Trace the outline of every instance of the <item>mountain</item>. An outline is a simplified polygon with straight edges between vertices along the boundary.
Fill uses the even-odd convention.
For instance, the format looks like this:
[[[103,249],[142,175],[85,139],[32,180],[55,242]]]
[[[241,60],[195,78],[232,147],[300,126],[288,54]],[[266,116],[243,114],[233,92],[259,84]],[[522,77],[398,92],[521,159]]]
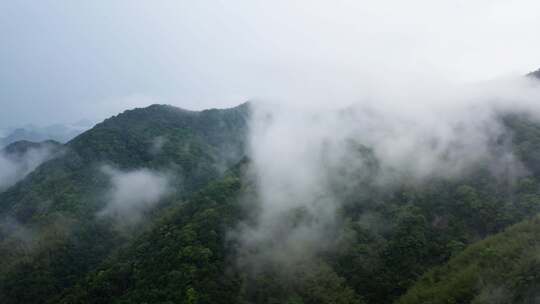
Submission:
[[[121,222],[123,214],[112,216],[103,216],[99,213],[107,204],[107,200],[120,194],[129,197],[120,202],[125,203],[152,192],[154,172],[164,172],[158,177],[166,176],[169,192],[167,197],[155,197],[163,205],[179,203],[194,192],[220,176],[230,165],[239,161],[243,156],[248,105],[243,105],[230,109],[195,112],[164,105],[154,105],[147,108],[130,110],[104,121],[62,146],[64,153],[60,156],[43,163],[23,180],[0,194],[0,218],[5,223],[0,235],[0,297],[3,303],[39,303],[74,283],[89,270],[95,267],[110,253],[123,244],[125,240],[143,230],[144,219],[140,225],[125,228],[117,223]],[[141,210],[141,218],[152,217],[153,209]],[[130,187],[132,182],[139,182],[141,189]],[[132,207],[119,210],[132,211]]]
[[[63,156],[42,165],[20,185],[9,190],[0,197],[0,211],[8,211],[22,221],[29,219],[42,200],[51,200],[48,212],[56,209],[63,210],[73,207],[73,213],[80,207],[97,209],[96,202],[89,205],[78,203],[70,206],[61,204],[68,204],[66,192],[52,193],[49,190],[59,187],[70,189],[77,193],[82,187],[90,197],[93,187],[102,181],[93,178],[100,170],[99,165],[109,165],[122,169],[152,168],[157,169],[172,169],[178,178],[178,189],[187,193],[213,179],[228,166],[242,157],[245,132],[247,105],[228,110],[209,110],[201,112],[192,112],[168,106],[155,105],[147,108],[128,111],[106,120],[67,143],[64,147],[66,151]],[[28,191],[27,187],[32,187],[39,200],[35,200],[28,196],[34,191]]]
[[[404,185],[390,192],[371,184],[368,196],[362,195],[365,186],[359,186],[349,193],[342,193],[344,199],[349,201],[341,212],[345,223],[340,233],[346,240],[338,240],[322,255],[305,259],[285,270],[280,264],[258,265],[262,268],[253,273],[242,268],[237,260],[239,245],[228,235],[242,221],[249,220],[250,214],[245,208],[246,201],[257,207],[256,183],[249,179],[250,162],[246,159],[221,179],[210,184],[185,203],[167,210],[160,218],[155,226],[140,236],[89,274],[73,288],[51,299],[51,303],[332,303],[392,303],[405,293],[414,291],[422,275],[471,250],[469,246],[484,246],[481,240],[487,236],[497,234],[514,224],[540,212],[540,190],[537,176],[524,176],[514,185],[503,178],[496,178],[481,166],[470,175],[453,181],[435,179],[419,187]],[[539,147],[540,126],[524,117],[511,115],[504,118],[505,124],[512,134],[513,144],[527,164],[535,163],[533,155]],[[537,247],[528,247],[537,236],[534,229],[523,242],[516,242],[514,252],[523,252]],[[493,241],[504,247],[508,238],[495,237]],[[303,214],[299,211],[286,225],[294,225],[297,217]],[[524,220],[530,229],[537,220]],[[425,303],[412,299],[409,303]],[[468,289],[477,285],[469,282]],[[508,228],[511,232],[520,228]]]
[[[493,299],[492,293],[517,287],[515,293],[504,294],[500,299],[534,299],[537,281],[535,276],[540,199],[540,123],[528,115],[505,113],[498,118],[504,131],[490,147],[496,151],[509,148],[528,171],[518,176],[511,170],[492,170],[505,167],[490,158],[470,166],[468,173],[455,178],[433,177],[419,185],[404,178],[391,187],[381,187],[376,178],[382,168],[371,148],[351,143],[351,156],[343,162],[362,161],[361,172],[349,172],[353,168],[338,168],[328,183],[334,186],[332,198],[341,202],[339,209],[340,224],[330,239],[315,253],[306,252],[297,259],[285,255],[286,261],[254,258],[273,254],[264,243],[244,248],[237,229],[254,224],[254,217],[261,208],[258,179],[253,175],[254,163],[246,156],[248,124],[251,112],[249,104],[221,110],[189,111],[160,104],[127,111],[104,121],[60,147],[61,153],[44,162],[18,182],[0,193],[0,299],[2,303],[324,303],[421,303]],[[276,226],[284,231],[300,223],[317,224],[308,209],[298,208],[286,214]],[[21,143],[9,148],[16,154],[31,149],[32,143]],[[491,275],[502,269],[502,276]]]

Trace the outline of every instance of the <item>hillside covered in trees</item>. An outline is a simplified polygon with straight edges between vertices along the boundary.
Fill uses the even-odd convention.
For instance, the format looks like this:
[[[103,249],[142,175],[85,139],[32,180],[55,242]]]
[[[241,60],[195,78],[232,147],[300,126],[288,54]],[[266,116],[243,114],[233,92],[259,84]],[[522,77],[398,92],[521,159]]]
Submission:
[[[402,177],[390,187],[379,183],[376,177],[382,174],[381,162],[370,147],[351,142],[351,157],[333,171],[330,183],[333,199],[341,202],[337,211],[339,224],[329,239],[312,254],[300,247],[301,257],[260,258],[269,247],[262,242],[246,249],[238,231],[251,224],[262,207],[253,161],[249,158],[248,125],[251,113],[249,103],[234,108],[196,112],[160,105],[128,111],[108,119],[63,145],[53,144],[60,151],[0,194],[0,303],[348,303],[534,303],[540,296],[538,273],[540,222],[536,216],[540,211],[540,123],[523,113],[504,113],[497,118],[505,131],[490,147],[495,151],[509,146],[524,168],[522,175],[489,159],[477,163],[464,174],[451,178],[435,176],[419,183]],[[316,225],[319,220],[300,206],[284,214],[278,228]],[[346,165],[355,159],[362,159],[362,170],[349,172]],[[6,149],[22,152],[34,144],[20,143]]]

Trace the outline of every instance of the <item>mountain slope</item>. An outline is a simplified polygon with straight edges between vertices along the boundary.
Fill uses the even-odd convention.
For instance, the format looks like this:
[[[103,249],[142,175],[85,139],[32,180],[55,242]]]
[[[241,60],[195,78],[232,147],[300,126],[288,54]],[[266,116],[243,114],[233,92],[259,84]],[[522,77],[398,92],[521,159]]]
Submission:
[[[227,252],[224,248],[226,230],[239,218],[239,205],[237,199],[241,187],[240,180],[234,176],[230,176],[221,181],[214,183],[199,193],[186,204],[170,210],[160,221],[155,228],[141,236],[124,251],[100,268],[84,281],[84,287],[78,288],[64,296],[63,303],[110,303],[119,302],[150,303],[181,302],[192,301],[200,303],[235,303],[240,287],[240,279],[232,275],[227,275]],[[53,298],[50,303],[57,303],[59,299]]]
[[[249,269],[240,260],[241,244],[234,234],[239,224],[248,225],[257,212],[260,202],[250,162],[244,158],[246,125],[250,114],[246,104],[233,109],[192,112],[166,106],[156,106],[128,111],[105,121],[67,144],[65,155],[45,163],[21,182],[0,195],[0,202],[8,233],[0,234],[0,298],[3,303],[300,303],[391,303],[412,290],[423,275],[457,257],[466,248],[540,211],[540,173],[537,153],[540,149],[540,125],[528,116],[507,115],[500,119],[506,131],[492,149],[511,148],[528,170],[528,174],[517,175],[511,170],[490,171],[495,164],[487,160],[472,167],[469,173],[454,179],[434,178],[419,185],[404,180],[393,187],[383,187],[374,182],[379,169],[376,158],[368,147],[357,147],[350,156],[369,163],[364,172],[354,172],[344,188],[342,175],[336,178],[336,192],[330,196],[341,203],[338,213],[342,222],[333,240],[324,245],[322,251],[306,255],[292,266],[257,259],[257,270]],[[109,172],[132,173],[142,170],[167,173],[175,191],[144,214],[144,220],[131,227],[119,227],[116,218],[99,216],[111,197],[102,194],[115,186]],[[293,226],[309,214],[301,208],[284,215],[283,228]],[[518,242],[512,252],[521,252],[529,242]],[[129,188],[129,192],[146,193],[146,186],[138,186],[145,189]],[[267,248],[262,245],[249,250],[264,253]],[[519,257],[516,264],[529,260]]]
[[[244,162],[228,174],[225,178],[206,187],[185,204],[171,209],[160,220],[154,228],[138,238],[124,250],[93,272],[75,288],[56,298],[51,298],[50,303],[251,303],[246,289],[250,279],[235,267],[234,252],[234,243],[230,238],[229,232],[246,216],[243,201],[254,201],[252,185],[244,184],[241,177],[248,164]],[[361,303],[359,297],[325,263],[307,265],[297,272],[296,276],[309,279],[300,285],[295,283],[296,279],[291,278],[291,284],[283,291],[281,285],[272,279],[264,282],[263,290],[258,291],[259,295],[250,295],[259,301],[269,300],[274,303],[290,302],[295,303],[304,299],[311,303]]]
[[[284,269],[282,264],[259,264],[260,269],[254,273],[239,266],[237,256],[238,245],[229,236],[239,222],[251,218],[250,209],[256,209],[258,204],[253,182],[246,175],[237,173],[207,188],[185,205],[169,210],[169,215],[157,223],[151,231],[139,237],[129,246],[92,272],[73,289],[69,290],[59,298],[52,298],[50,302],[75,303],[167,303],[353,303],[391,303],[408,290],[423,273],[444,263],[468,246],[487,236],[498,232],[540,210],[539,184],[535,176],[527,176],[511,182],[503,176],[494,176],[481,166],[472,174],[453,181],[435,179],[419,187],[404,184],[393,191],[359,184],[349,193],[341,193],[347,202],[340,212],[344,217],[340,239],[330,245],[325,252],[315,257],[306,256],[302,262]],[[515,146],[524,157],[535,152],[534,137],[540,133],[540,126],[522,117],[514,117],[516,125],[528,125],[527,136],[515,136]],[[295,210],[290,222],[282,225],[295,225],[295,219],[302,216],[302,210]],[[512,132],[519,133],[521,128],[516,127]],[[249,173],[249,162],[244,165]]]
[[[163,105],[154,105],[147,108],[131,110],[106,120],[64,145],[64,154],[41,165],[23,180],[0,194],[0,222],[6,223],[0,236],[0,298],[5,303],[42,303],[46,298],[71,285],[89,270],[94,268],[109,254],[142,229],[146,221],[141,221],[126,232],[120,231],[115,218],[99,216],[98,212],[104,208],[110,199],[107,192],[115,189],[114,178],[108,172],[130,173],[135,172],[163,172],[169,181],[170,195],[160,201],[161,205],[176,204],[221,175],[230,166],[243,157],[248,104],[231,109],[194,112]],[[151,218],[159,209],[145,211],[144,217]],[[144,194],[147,188],[130,190]]]
[[[403,304],[414,303],[478,303],[538,303],[540,296],[540,219],[538,216],[513,226],[501,233],[474,244],[458,255],[454,257],[445,265],[431,270],[418,281],[397,303]]]
[[[183,181],[181,186],[186,192],[205,184],[228,166],[242,157],[247,110],[247,105],[228,110],[209,110],[201,112],[191,112],[168,106],[155,105],[144,109],[135,109],[106,120],[66,144],[66,154],[62,157],[46,163],[41,166],[19,185],[0,195],[0,213],[7,212],[24,222],[34,215],[41,201],[50,199],[51,203],[47,208],[48,212],[59,210],[76,212],[82,208],[95,210],[100,207],[96,202],[85,204],[75,199],[68,200],[68,196],[83,194],[86,201],[92,198],[95,189],[103,185],[103,180],[98,179],[100,165],[110,164],[121,169],[129,169],[145,167],[160,169],[172,167]],[[49,191],[59,187],[65,189],[57,192]]]

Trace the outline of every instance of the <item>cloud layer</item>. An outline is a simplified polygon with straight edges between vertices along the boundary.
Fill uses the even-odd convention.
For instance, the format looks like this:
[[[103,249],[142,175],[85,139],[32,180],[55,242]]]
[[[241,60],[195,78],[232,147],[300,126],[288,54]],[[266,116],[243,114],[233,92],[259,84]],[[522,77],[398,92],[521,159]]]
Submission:
[[[420,184],[429,178],[456,178],[482,162],[492,164],[493,174],[507,173],[509,167],[515,175],[526,174],[507,144],[498,140],[510,136],[501,124],[500,115],[506,113],[526,113],[540,119],[540,82],[527,78],[502,79],[473,85],[461,86],[413,78],[400,80],[392,79],[380,80],[378,88],[373,87],[355,103],[346,105],[330,100],[321,103],[317,99],[271,103],[254,103],[250,137],[250,154],[253,161],[253,169],[261,205],[252,223],[242,223],[234,235],[242,243],[241,262],[257,266],[265,261],[295,263],[295,258],[305,259],[329,247],[338,237],[337,233],[341,220],[336,212],[342,203],[339,191],[346,189],[364,191],[358,184],[362,179],[369,179],[383,187],[403,182]]]

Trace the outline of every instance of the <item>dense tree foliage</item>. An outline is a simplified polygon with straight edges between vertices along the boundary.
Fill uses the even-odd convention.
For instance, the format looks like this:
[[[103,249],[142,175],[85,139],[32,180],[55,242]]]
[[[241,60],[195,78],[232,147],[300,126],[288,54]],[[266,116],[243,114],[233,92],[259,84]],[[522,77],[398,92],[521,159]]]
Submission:
[[[448,263],[443,266],[436,267],[424,275],[397,303],[413,303],[536,303],[540,295],[540,258],[538,254],[540,250],[540,217],[535,217],[511,227],[501,233],[469,246],[466,250],[452,258]]]
[[[231,227],[234,219],[239,217],[239,210],[236,198],[241,186],[238,178],[230,176],[217,183],[213,183],[187,203],[170,209],[153,229],[142,235],[125,250],[87,278],[81,285],[62,299],[66,303],[192,303],[235,303],[239,288],[239,278],[228,274],[226,260],[227,253],[223,245],[225,241],[225,230]]]

